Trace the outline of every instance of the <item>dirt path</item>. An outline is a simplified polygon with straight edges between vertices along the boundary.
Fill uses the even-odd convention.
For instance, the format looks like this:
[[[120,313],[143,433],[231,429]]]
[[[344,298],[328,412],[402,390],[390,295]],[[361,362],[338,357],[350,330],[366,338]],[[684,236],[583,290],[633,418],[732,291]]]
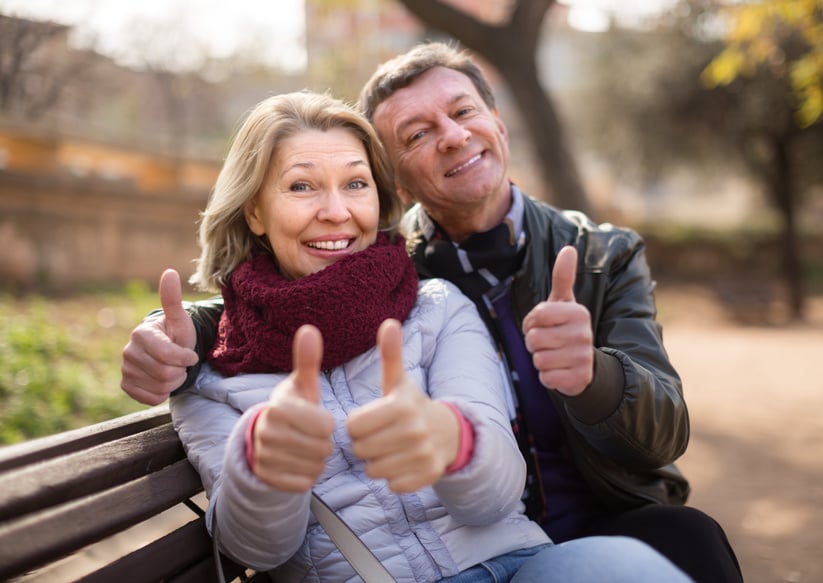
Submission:
[[[823,297],[813,300],[810,324],[786,328],[744,327],[731,325],[703,291],[685,295],[661,295],[659,301],[667,348],[684,381],[684,388],[690,412],[692,432],[689,449],[678,464],[692,483],[693,491],[689,503],[713,515],[724,527],[738,555],[747,583],[807,583],[823,581],[823,366]]]

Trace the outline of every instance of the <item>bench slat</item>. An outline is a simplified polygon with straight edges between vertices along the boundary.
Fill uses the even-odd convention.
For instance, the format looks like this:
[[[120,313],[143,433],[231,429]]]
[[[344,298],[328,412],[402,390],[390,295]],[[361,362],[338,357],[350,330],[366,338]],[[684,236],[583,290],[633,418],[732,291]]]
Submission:
[[[75,583],[107,583],[114,581],[121,583],[136,583],[159,580],[165,578],[177,582],[205,583],[217,581],[211,547],[211,540],[205,527],[205,518],[202,517],[192,521],[159,539],[139,549],[80,579]],[[231,581],[246,570],[224,556],[222,562],[226,581]]]
[[[46,566],[89,545],[107,538],[190,499],[203,490],[199,477],[188,461],[172,425],[167,405],[157,407],[86,427],[0,449],[0,581]],[[79,580],[85,583],[162,581],[180,583],[216,582],[211,542],[205,527],[205,519],[201,517],[118,559],[114,560]],[[227,582],[240,578],[250,583],[269,580],[266,574],[255,574],[223,556],[222,563]]]
[[[0,503],[0,520],[5,520],[43,509],[123,484],[186,458],[185,453],[171,424],[168,423],[139,433],[73,453],[30,465],[11,473],[0,474],[0,491],[4,493]]]
[[[85,427],[0,448],[0,472],[5,472],[37,462],[82,450],[129,435],[133,435],[154,427],[171,422],[167,404],[156,407]]]
[[[199,477],[187,460],[183,460],[147,476],[109,490],[23,516],[0,524],[0,578],[16,575],[69,554],[144,520],[189,498],[203,490]]]

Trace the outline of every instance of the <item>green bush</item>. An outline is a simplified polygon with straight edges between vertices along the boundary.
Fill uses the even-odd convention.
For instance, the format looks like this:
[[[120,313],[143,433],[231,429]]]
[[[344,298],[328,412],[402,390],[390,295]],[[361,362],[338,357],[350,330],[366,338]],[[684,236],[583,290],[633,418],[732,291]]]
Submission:
[[[146,284],[132,283],[119,292],[89,293],[63,299],[52,299],[35,296],[21,299],[0,295],[0,444],[9,444],[98,422],[144,408],[126,396],[119,388],[121,351],[128,341],[130,332],[148,311],[160,305],[157,296]]]

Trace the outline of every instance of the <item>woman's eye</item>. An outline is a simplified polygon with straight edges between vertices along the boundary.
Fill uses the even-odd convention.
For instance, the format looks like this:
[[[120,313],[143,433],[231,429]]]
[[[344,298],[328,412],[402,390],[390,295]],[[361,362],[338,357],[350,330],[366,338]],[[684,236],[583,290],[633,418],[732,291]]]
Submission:
[[[309,186],[307,183],[299,182],[291,185],[290,188],[291,191],[300,192],[304,192],[309,190]]]
[[[349,183],[349,188],[355,190],[363,189],[364,188],[368,187],[368,183],[364,180],[360,179],[358,179]]]
[[[409,142],[413,142],[418,140],[424,136],[425,132],[421,130],[412,134],[409,138]]]

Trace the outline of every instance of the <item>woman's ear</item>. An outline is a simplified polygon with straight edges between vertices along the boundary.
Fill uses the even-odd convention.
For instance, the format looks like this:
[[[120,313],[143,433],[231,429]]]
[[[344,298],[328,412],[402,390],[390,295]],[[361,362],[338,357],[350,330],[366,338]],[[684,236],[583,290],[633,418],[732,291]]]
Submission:
[[[256,197],[254,197],[244,205],[244,216],[248,226],[253,233],[258,236],[261,236],[265,234],[265,227],[258,214],[258,206],[256,203]]]
[[[400,185],[396,184],[396,192],[398,196],[402,202],[404,206],[408,207],[414,202],[414,198],[409,191]]]

